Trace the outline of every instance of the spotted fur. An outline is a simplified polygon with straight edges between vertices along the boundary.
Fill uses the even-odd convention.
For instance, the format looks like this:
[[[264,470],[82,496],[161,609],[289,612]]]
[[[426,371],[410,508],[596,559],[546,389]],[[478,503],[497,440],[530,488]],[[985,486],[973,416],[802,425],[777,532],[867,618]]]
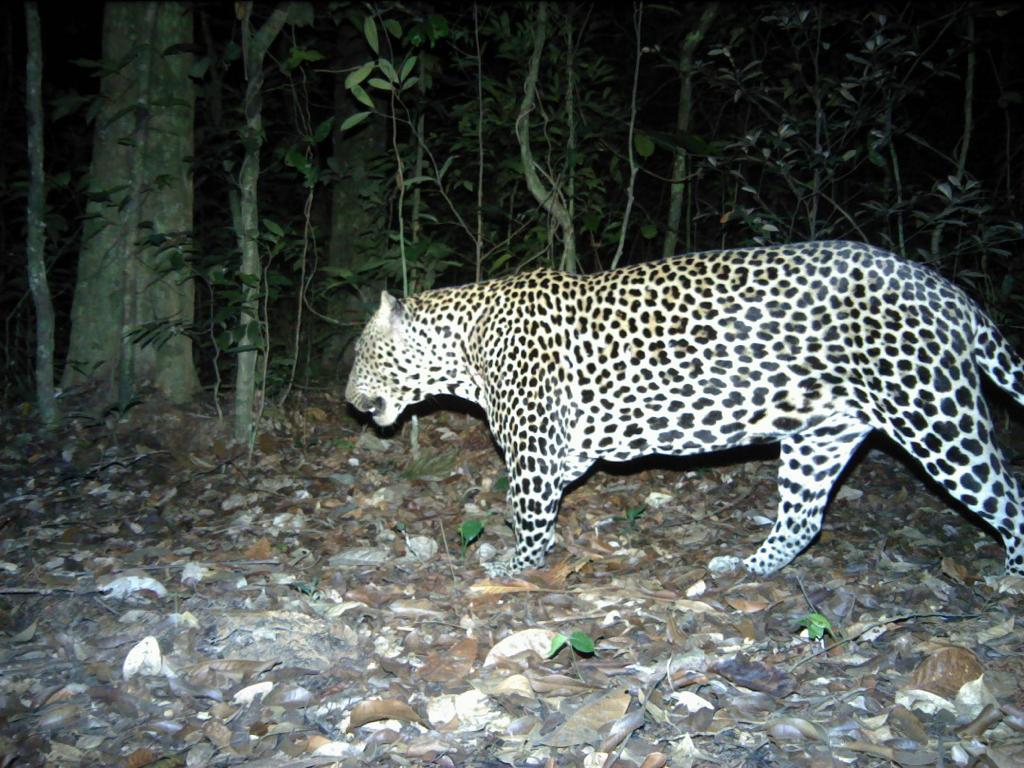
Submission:
[[[650,453],[686,455],[763,442],[781,442],[778,519],[761,547],[743,562],[754,573],[767,574],[789,563],[819,531],[827,498],[843,469],[869,431],[880,429],[915,457],[937,483],[1002,535],[1008,572],[1024,574],[1024,521],[1021,487],[993,439],[992,421],[980,390],[981,372],[1024,404],[1024,363],[982,311],[961,290],[928,269],[872,247],[841,241],[692,254],[583,277],[545,270],[457,288],[433,290],[400,302],[386,294],[357,344],[355,362],[346,390],[347,399],[383,426],[392,424],[406,406],[435,394],[455,394],[482,405],[509,468],[508,498],[516,535],[515,557],[491,571],[506,574],[541,565],[553,541],[557,509],[563,490],[599,459],[618,461]]]

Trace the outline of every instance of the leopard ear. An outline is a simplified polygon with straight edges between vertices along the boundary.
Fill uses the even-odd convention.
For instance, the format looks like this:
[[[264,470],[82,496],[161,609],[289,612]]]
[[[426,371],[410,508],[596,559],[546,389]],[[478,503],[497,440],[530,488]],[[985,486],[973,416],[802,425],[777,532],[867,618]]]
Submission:
[[[402,323],[405,313],[403,304],[400,300],[392,296],[386,290],[381,292],[381,302],[379,307],[375,316],[375,321],[393,330],[397,329]]]

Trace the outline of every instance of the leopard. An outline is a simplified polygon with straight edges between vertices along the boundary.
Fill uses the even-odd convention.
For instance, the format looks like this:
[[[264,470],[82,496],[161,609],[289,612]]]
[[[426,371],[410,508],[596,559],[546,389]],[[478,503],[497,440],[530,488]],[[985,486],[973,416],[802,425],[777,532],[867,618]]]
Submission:
[[[401,300],[385,292],[357,341],[345,399],[382,427],[392,426],[409,405],[442,395],[454,395],[480,405],[507,466],[509,518],[516,538],[513,555],[484,564],[490,576],[505,577],[542,566],[555,541],[555,523],[562,494],[598,461],[621,462],[652,454],[688,456],[765,443],[779,444],[777,515],[765,540],[742,564],[751,574],[769,575],[791,562],[820,532],[827,503],[847,465],[870,433],[880,431],[913,458],[945,493],[998,532],[1004,546],[1006,573],[1024,575],[1024,522],[1022,486],[995,437],[992,417],[981,390],[983,375],[1024,405],[1024,360],[969,294],[930,267],[861,242],[820,241],[699,252],[583,275],[541,269],[457,287],[436,288]]]

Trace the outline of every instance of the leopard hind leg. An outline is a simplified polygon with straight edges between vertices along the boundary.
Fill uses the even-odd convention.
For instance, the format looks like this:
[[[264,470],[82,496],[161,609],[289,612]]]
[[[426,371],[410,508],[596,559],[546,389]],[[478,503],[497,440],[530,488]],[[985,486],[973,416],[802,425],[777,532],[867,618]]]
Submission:
[[[927,413],[913,412],[900,417],[889,431],[890,435],[921,464],[928,474],[954,498],[993,527],[1001,536],[1005,549],[1005,566],[1008,573],[1024,575],[1024,492],[1006,457],[994,440],[992,421],[976,377],[966,378],[948,386],[943,380],[931,392]]]
[[[872,429],[870,425],[853,416],[836,413],[810,427],[783,439],[781,443],[778,483],[780,498],[777,518],[768,536],[755,553],[743,561],[750,572],[763,575],[772,573],[788,563],[811,542],[820,529],[826,505],[836,481],[863,440]]]

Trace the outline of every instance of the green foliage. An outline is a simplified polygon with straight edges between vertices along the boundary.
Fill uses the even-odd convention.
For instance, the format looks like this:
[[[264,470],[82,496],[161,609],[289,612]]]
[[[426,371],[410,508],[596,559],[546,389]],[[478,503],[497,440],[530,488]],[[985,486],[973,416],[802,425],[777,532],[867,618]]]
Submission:
[[[821,640],[826,633],[831,637],[836,638],[837,636],[830,621],[823,615],[817,612],[810,612],[801,618],[798,625],[806,629],[811,640]]]
[[[638,507],[633,507],[626,510],[624,517],[630,529],[635,529],[640,518],[646,513],[647,509],[645,505],[642,505]]]
[[[472,518],[464,519],[458,529],[460,540],[460,556],[464,558],[469,545],[481,535],[485,528],[485,521],[480,519]]]
[[[367,43],[374,54],[380,54],[379,37],[375,20],[372,16],[365,16],[363,27],[363,32],[366,39]]]
[[[567,645],[571,647],[576,653],[590,655],[595,652],[595,644],[592,638],[582,631],[574,631],[569,636],[559,633],[552,638],[552,644],[548,654],[548,658],[555,656],[561,649]]]
[[[411,29],[408,36],[410,44],[418,46],[428,43],[432,47],[440,40],[449,36],[450,31],[448,23],[443,16],[432,14],[423,22],[415,24]]]
[[[318,51],[294,45],[291,49],[288,57],[282,65],[283,69],[287,72],[297,69],[302,63],[322,61],[326,56]]]
[[[312,582],[306,582],[298,581],[291,584],[292,589],[293,589],[309,599],[314,601],[320,599],[320,595],[318,587],[318,579],[314,578]]]
[[[648,136],[638,132],[634,137],[634,145],[636,153],[642,158],[648,158],[654,153],[655,145],[652,139]]]

